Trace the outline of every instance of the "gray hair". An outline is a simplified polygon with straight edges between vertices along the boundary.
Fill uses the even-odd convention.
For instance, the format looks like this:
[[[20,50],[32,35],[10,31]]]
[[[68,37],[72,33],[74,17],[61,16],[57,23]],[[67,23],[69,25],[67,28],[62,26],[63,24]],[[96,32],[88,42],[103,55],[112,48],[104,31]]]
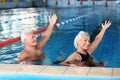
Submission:
[[[26,33],[33,32],[30,30],[26,30],[22,32],[21,35],[21,40],[24,44],[24,40],[26,39]]]
[[[84,31],[80,31],[76,36],[74,40],[74,47],[77,49],[78,48],[77,41],[79,39],[84,35],[90,36],[89,35],[88,33]]]

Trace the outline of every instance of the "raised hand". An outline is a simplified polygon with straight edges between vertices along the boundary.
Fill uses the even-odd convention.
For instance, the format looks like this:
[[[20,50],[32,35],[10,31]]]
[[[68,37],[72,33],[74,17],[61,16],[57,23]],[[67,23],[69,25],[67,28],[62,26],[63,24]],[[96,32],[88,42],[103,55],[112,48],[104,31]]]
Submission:
[[[106,29],[110,27],[111,23],[111,22],[106,20],[105,23],[102,23],[102,28]]]
[[[53,16],[49,17],[49,23],[50,25],[54,25],[56,23],[57,17],[55,13]]]

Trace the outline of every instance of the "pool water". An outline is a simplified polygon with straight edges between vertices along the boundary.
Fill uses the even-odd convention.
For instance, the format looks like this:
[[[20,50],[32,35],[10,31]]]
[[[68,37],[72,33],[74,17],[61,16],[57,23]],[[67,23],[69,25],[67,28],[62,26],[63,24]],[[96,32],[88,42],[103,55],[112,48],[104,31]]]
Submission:
[[[7,73],[7,76],[6,73],[0,73],[0,80],[120,80],[120,78],[114,77],[110,78],[112,77],[91,77],[77,76],[65,76],[51,75],[47,75],[33,74],[19,74],[11,73]]]
[[[52,15],[52,14],[56,13],[58,17],[58,19],[57,23],[63,22],[66,20],[79,16],[83,16],[82,18],[77,21],[71,22],[67,23],[69,24],[60,25],[60,27],[59,28],[55,28],[49,40],[43,50],[45,54],[45,58],[46,57],[42,64],[45,65],[54,65],[53,62],[57,60],[62,60],[67,58],[71,53],[75,51],[75,49],[73,45],[73,42],[76,35],[80,30],[83,30],[89,32],[90,35],[94,29],[104,20],[107,18],[109,18],[110,19],[112,23],[111,27],[107,30],[103,38],[103,39],[97,49],[93,52],[92,56],[94,57],[96,61],[105,61],[106,63],[105,67],[113,67],[120,68],[120,63],[119,58],[120,60],[120,53],[119,55],[120,50],[120,46],[119,48],[120,42],[120,34],[119,30],[120,24],[120,8],[116,6],[110,6],[106,8],[107,7],[98,6],[100,7],[94,7],[74,8],[51,8],[47,9],[43,8],[28,8],[22,9],[24,8],[19,9],[1,10],[0,13],[1,13],[0,16],[0,41],[4,41],[4,40],[12,38],[20,35],[22,31],[26,28],[31,28],[35,30],[40,29],[47,26],[48,24],[48,16]],[[24,47],[24,46],[20,41],[13,44],[0,48],[0,63],[4,63],[9,64],[7,63],[16,64],[16,60],[21,51]],[[39,33],[38,38],[39,40],[41,35]],[[36,16],[38,17],[33,17]]]

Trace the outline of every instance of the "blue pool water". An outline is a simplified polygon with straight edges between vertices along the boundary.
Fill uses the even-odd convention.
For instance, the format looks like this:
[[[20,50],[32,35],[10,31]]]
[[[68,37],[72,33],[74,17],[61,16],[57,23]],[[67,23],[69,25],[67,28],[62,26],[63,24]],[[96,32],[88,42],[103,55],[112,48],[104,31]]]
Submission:
[[[106,63],[105,67],[116,67],[120,68],[120,46],[119,48],[120,42],[120,31],[119,33],[120,27],[120,8],[116,6],[110,6],[106,8],[107,7],[98,6],[100,7],[96,7],[72,8],[59,8],[55,9],[35,8],[16,9],[2,10],[0,12],[0,41],[4,41],[4,40],[12,38],[20,35],[23,29],[24,30],[26,28],[32,28],[35,30],[40,29],[47,26],[48,24],[48,16],[52,15],[52,14],[56,13],[58,17],[58,19],[57,23],[63,22],[70,19],[78,16],[82,16],[82,18],[76,21],[72,22],[70,22],[67,24],[62,25],[58,28],[54,29],[54,30],[50,39],[46,45],[43,50],[45,54],[45,60],[43,60],[43,65],[54,65],[53,62],[60,59],[66,59],[71,53],[75,51],[75,49],[73,45],[73,42],[74,38],[79,31],[82,30],[88,31],[91,34],[94,29],[104,20],[108,17],[111,21],[112,23],[111,27],[107,30],[103,39],[97,49],[93,52],[92,56],[94,57],[96,61],[105,61]],[[4,63],[9,64],[7,63],[16,64],[16,61],[17,57],[21,51],[24,47],[24,46],[20,41],[13,44],[3,47],[0,48],[0,63]],[[40,33],[38,36],[38,40],[40,37]]]
[[[18,74],[10,73],[12,74],[7,73],[9,75],[5,75],[7,74],[5,73],[0,73],[0,80],[120,80],[120,78],[114,77],[110,78],[112,77],[91,77],[77,76],[64,76],[50,75],[46,75],[32,74]]]

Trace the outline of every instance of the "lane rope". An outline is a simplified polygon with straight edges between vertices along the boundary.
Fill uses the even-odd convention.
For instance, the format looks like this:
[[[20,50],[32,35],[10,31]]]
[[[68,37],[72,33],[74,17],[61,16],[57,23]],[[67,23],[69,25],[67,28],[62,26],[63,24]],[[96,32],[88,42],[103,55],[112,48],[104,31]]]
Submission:
[[[84,15],[73,18],[60,22],[54,25],[54,27],[58,27],[58,28],[63,25],[70,23],[68,22],[73,22],[77,20],[87,16],[91,14],[98,12],[96,11],[97,12],[92,12]],[[13,38],[0,42],[0,47],[3,47],[16,42],[21,40],[20,36]],[[43,32],[48,28],[44,27],[46,28],[43,28],[39,30],[34,31],[34,34],[38,34]],[[5,21],[5,23],[8,23],[8,21]],[[35,17],[34,15],[33,17]],[[19,20],[21,20],[20,18]],[[1,24],[1,23],[0,22],[0,24]]]

